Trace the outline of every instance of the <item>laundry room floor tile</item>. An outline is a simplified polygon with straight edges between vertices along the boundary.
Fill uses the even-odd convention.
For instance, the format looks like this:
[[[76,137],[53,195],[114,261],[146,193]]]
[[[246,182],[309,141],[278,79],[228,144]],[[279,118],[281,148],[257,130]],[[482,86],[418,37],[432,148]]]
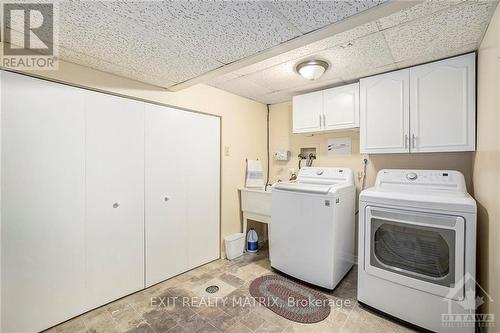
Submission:
[[[349,333],[370,331],[374,333],[403,332],[413,332],[413,330],[381,315],[364,308],[357,303],[357,267],[355,265],[335,290],[331,292],[323,289],[317,289],[331,299],[331,313],[324,321],[312,324],[303,324],[290,321],[276,314],[257,302],[245,302],[245,300],[255,300],[249,294],[249,285],[257,277],[267,274],[279,274],[271,269],[267,251],[263,250],[255,254],[247,254],[232,261],[219,259],[212,262],[96,309],[48,330],[51,333],[59,332],[112,333],[149,333],[204,332],[209,333],[230,332],[286,333],[299,332],[342,332]],[[214,294],[208,294],[205,289],[212,285],[217,285],[220,289]],[[209,299],[219,301],[205,302]]]

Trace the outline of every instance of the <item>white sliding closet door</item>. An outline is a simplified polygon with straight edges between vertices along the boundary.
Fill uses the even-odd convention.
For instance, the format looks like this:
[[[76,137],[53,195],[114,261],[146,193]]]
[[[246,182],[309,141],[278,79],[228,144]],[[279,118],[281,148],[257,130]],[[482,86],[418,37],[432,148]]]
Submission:
[[[219,238],[220,232],[220,225],[219,221],[220,215],[220,118],[195,113],[191,113],[186,130],[186,146],[185,144],[188,177],[187,178],[188,216],[188,250],[189,256],[188,261],[190,269],[219,258],[220,242]]]
[[[218,258],[219,254],[219,226],[220,122],[219,118],[155,105],[147,105],[146,110],[146,192],[146,238],[146,286],[151,285]]]
[[[186,157],[189,153],[185,144],[189,113],[155,105],[147,105],[146,110],[145,175],[146,215],[145,237],[146,243],[146,286],[150,286],[178,274],[188,270],[188,239],[187,208],[188,201],[186,184],[189,162]]]
[[[86,230],[87,246],[86,250],[87,262],[87,305],[92,308],[138,290],[144,287],[144,103],[136,101],[93,92],[86,92],[86,143],[87,147],[86,162]]]
[[[79,89],[7,72],[1,72],[2,163],[1,168],[2,191],[1,270],[1,288],[2,332],[33,332],[40,331],[84,312],[83,303],[85,291],[84,226],[85,180],[84,162],[85,154],[84,92]]]

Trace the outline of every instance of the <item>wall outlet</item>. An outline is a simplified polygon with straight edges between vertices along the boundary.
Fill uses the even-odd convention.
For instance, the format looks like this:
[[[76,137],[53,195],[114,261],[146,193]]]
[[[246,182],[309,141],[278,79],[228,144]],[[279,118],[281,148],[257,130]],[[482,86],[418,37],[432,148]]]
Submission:
[[[224,146],[224,155],[226,156],[230,156],[230,147],[228,146]]]

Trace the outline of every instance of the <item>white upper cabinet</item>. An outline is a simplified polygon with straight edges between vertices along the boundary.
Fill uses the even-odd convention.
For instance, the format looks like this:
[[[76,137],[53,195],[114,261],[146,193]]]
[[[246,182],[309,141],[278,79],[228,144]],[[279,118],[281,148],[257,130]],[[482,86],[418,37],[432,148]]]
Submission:
[[[359,83],[352,84],[326,90],[323,91],[323,130],[332,130],[359,127]]]
[[[406,69],[375,76],[360,80],[360,151],[363,153],[394,153],[409,152],[408,144],[409,134],[409,70]]]
[[[360,153],[436,152],[463,151],[475,151],[475,53],[461,56],[367,78],[360,81],[360,101],[361,105],[360,118]]]
[[[475,151],[475,54],[468,54],[462,56],[415,67],[410,69],[410,96],[411,152],[417,152],[468,151]]]
[[[293,133],[304,133],[321,131],[323,118],[323,92],[319,91],[293,97]]]
[[[293,133],[306,133],[328,131],[359,127],[359,83],[329,89],[297,96],[293,97]]]
[[[87,306],[91,309],[143,288],[144,284],[144,103],[118,97],[87,91],[85,103],[86,113],[86,208],[86,286]]]

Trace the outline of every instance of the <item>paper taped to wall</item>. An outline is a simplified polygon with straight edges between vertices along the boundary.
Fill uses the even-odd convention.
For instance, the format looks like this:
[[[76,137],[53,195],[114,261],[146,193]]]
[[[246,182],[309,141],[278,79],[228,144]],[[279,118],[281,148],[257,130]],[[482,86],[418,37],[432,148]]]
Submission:
[[[245,186],[251,188],[264,188],[264,181],[262,168],[261,161],[257,160],[247,160],[246,184]]]
[[[352,138],[348,137],[346,138],[342,138],[328,139],[327,146],[328,155],[330,156],[341,155],[346,155],[351,154],[351,139]]]

